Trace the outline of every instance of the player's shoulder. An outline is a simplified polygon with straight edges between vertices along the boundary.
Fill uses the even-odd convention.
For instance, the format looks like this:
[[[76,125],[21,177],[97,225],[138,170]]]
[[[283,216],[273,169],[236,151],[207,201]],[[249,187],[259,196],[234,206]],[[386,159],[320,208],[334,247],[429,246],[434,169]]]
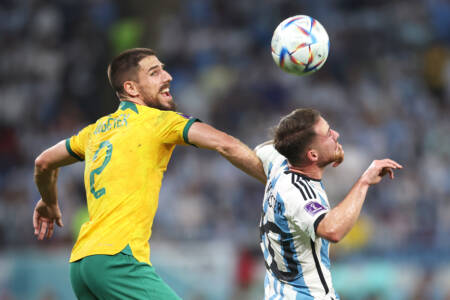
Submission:
[[[285,160],[285,159],[275,148],[272,141],[268,141],[260,145],[256,146],[255,150],[256,154],[263,163],[270,163],[268,162],[276,163],[277,159],[280,162]]]
[[[321,181],[319,180],[313,179],[303,174],[289,170],[284,172],[285,175],[283,179],[283,182],[290,194],[294,194],[298,196],[302,200],[307,201],[316,200],[320,197],[319,193],[322,193],[323,188],[321,186]]]
[[[293,177],[291,171],[290,173],[287,168],[285,169],[280,169],[276,172],[272,174],[273,193],[277,195],[282,201],[285,208],[286,214],[290,214],[296,211],[299,205],[302,205],[304,201],[301,194],[297,188]]]
[[[283,164],[284,161],[286,161],[285,157],[280,154],[275,148],[272,142],[268,141],[256,147],[255,150],[256,155],[258,156],[265,166],[269,165],[274,165],[274,166]]]

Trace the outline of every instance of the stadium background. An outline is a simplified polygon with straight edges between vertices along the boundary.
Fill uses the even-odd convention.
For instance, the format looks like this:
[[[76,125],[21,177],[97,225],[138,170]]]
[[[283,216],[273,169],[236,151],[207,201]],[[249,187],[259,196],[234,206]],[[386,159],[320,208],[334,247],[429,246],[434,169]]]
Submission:
[[[296,107],[309,106],[319,109],[340,133],[347,158],[341,167],[327,172],[324,181],[332,204],[340,201],[355,180],[374,158],[391,157],[405,166],[394,181],[386,181],[371,189],[357,226],[345,240],[332,247],[332,268],[336,288],[344,300],[414,299],[421,300],[450,299],[450,66],[449,53],[450,31],[450,3],[444,0],[364,0],[294,1],[290,0],[236,1],[217,0],[155,1],[71,0],[2,0],[0,7],[0,300],[74,299],[70,288],[67,260],[80,223],[86,216],[81,163],[60,171],[59,193],[65,226],[48,242],[37,242],[33,236],[31,217],[33,207],[39,197],[33,182],[33,159],[46,147],[72,134],[101,115],[114,111],[118,104],[107,82],[105,70],[109,60],[123,49],[138,46],[154,48],[174,78],[172,89],[179,110],[199,118],[239,138],[252,147],[269,138],[269,128],[277,123],[279,117]],[[258,224],[263,187],[232,167],[216,153],[187,147],[177,147],[164,180],[152,241],[152,261],[158,271],[184,299],[262,299],[264,268],[258,247]],[[302,78],[282,73],[274,64],[270,55],[270,39],[273,30],[282,19],[298,13],[316,17],[325,27],[331,39],[330,55],[323,69],[311,76]]]

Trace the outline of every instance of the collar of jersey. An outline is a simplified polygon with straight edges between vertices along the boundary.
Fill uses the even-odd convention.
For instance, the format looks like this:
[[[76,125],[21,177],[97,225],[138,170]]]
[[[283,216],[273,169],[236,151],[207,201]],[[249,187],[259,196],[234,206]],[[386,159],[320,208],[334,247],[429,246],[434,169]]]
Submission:
[[[306,175],[296,170],[294,170],[290,168],[284,172],[287,173],[294,173],[299,175],[304,178],[312,181],[321,182],[321,179],[316,179],[309,177]]]
[[[121,101],[119,105],[119,109],[122,110],[130,109],[138,114],[139,114],[138,108],[137,107],[135,103],[128,101]]]

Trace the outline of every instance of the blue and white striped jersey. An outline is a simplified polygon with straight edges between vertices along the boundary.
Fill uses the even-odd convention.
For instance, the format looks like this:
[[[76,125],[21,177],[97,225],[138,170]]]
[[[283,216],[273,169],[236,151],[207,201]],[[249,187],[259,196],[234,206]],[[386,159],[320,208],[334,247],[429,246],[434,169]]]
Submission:
[[[333,289],[330,270],[329,251],[329,241],[316,236],[315,231],[319,222],[330,209],[327,196],[321,181],[309,178],[299,173],[289,170],[287,160],[275,150],[272,144],[262,146],[256,150],[258,157],[262,160],[265,172],[268,178],[265,191],[262,214],[260,225],[261,240],[260,245],[263,252],[266,266],[265,293],[265,299],[335,300],[339,298]]]

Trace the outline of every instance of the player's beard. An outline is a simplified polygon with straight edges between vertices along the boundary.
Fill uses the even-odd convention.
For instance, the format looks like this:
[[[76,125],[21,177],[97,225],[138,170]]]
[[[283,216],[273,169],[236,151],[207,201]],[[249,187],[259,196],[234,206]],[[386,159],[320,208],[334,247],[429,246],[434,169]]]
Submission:
[[[335,156],[333,162],[333,167],[336,167],[343,162],[344,158],[344,151],[341,144],[337,143],[337,147],[335,152]]]
[[[152,98],[155,100],[146,101],[147,105],[147,106],[161,110],[168,111],[176,111],[176,104],[173,99],[173,98],[167,101],[167,100],[160,99],[157,95],[156,97]]]
[[[337,167],[339,164],[343,162],[344,158],[344,151],[342,147],[343,146],[338,143],[337,144],[335,150],[333,154],[330,154],[330,157],[317,165],[319,165],[319,167],[323,168],[329,165],[330,164],[332,164],[333,167]]]
[[[171,101],[164,104],[165,105],[159,104],[156,108],[158,109],[168,111],[176,111],[176,105],[174,101],[173,100]]]

